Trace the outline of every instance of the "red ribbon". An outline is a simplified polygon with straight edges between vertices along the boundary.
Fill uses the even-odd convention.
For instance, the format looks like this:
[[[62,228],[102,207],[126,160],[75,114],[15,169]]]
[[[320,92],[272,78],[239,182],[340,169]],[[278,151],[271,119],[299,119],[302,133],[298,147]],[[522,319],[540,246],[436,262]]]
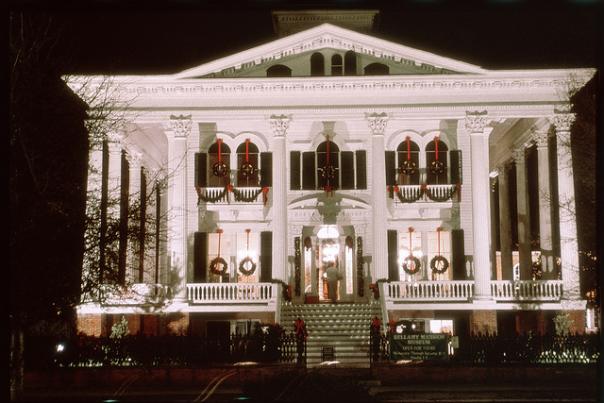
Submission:
[[[246,251],[248,254],[249,256],[249,237],[251,229],[247,229],[245,230],[246,232],[247,237],[246,244]]]
[[[246,139],[245,142],[246,147],[245,150],[245,161],[248,162],[249,162],[249,144],[250,140],[248,139]]]
[[[221,149],[222,139],[217,139],[218,149],[218,162],[221,162]]]
[[[266,205],[268,198],[267,196],[269,189],[268,187],[264,187],[262,188],[263,200],[263,204]]]
[[[438,161],[439,157],[438,145],[439,141],[439,137],[437,135],[434,139],[435,145],[435,160]]]
[[[407,160],[411,160],[410,145],[410,137],[408,136],[406,137],[407,149]]]
[[[329,137],[325,137],[327,138],[326,151],[327,149],[327,155],[326,159],[327,165],[329,165],[330,159],[330,142]]]
[[[217,232],[219,236],[218,243],[218,250],[217,257],[220,258],[221,243],[221,239],[222,229],[217,229]]]
[[[439,227],[437,229],[437,241],[438,245],[437,250],[438,250],[437,254],[440,256],[441,255],[440,248],[440,233],[442,229],[443,228]]]

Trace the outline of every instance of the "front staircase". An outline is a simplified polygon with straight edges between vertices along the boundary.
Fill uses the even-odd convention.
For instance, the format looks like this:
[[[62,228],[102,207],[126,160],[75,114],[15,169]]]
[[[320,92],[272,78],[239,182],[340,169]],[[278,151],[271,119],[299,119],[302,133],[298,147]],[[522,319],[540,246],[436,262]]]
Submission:
[[[379,303],[361,304],[349,304],[341,303],[335,304],[321,303],[300,305],[290,304],[283,304],[281,312],[281,324],[288,333],[294,331],[294,322],[298,316],[305,321],[308,333],[307,346],[307,367],[313,367],[318,365],[322,362],[323,352],[332,348],[334,355],[333,361],[337,361],[337,366],[369,368],[370,364],[369,359],[369,331],[371,320],[375,315],[382,320],[381,310]]]

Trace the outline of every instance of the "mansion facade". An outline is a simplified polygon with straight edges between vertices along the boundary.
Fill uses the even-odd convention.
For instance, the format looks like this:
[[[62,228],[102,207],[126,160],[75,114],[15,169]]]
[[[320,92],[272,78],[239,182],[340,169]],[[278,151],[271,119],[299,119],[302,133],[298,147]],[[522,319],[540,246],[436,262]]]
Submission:
[[[582,86],[596,73],[594,69],[490,70],[384,40],[334,24],[326,23],[296,31],[269,43],[171,75],[111,77],[124,112],[124,124],[90,152],[89,190],[108,200],[123,200],[115,205],[105,203],[105,218],[125,218],[143,234],[140,243],[121,238],[115,259],[101,252],[101,279],[116,273],[119,289],[95,294],[98,298],[78,307],[78,327],[84,333],[109,335],[113,323],[125,316],[132,332],[210,334],[216,323],[227,323],[231,332],[237,332],[247,320],[280,324],[283,306],[329,303],[326,269],[334,266],[339,274],[336,299],[339,304],[379,304],[384,324],[411,318],[457,333],[547,331],[554,313],[568,312],[580,332],[585,328],[586,302],[581,292],[572,160],[569,145],[574,114],[559,92],[572,80]],[[103,85],[103,77],[78,77],[92,87]],[[139,205],[138,221],[122,211],[133,203]],[[532,242],[531,214],[538,227],[539,243]],[[570,208],[555,208],[564,201]]]

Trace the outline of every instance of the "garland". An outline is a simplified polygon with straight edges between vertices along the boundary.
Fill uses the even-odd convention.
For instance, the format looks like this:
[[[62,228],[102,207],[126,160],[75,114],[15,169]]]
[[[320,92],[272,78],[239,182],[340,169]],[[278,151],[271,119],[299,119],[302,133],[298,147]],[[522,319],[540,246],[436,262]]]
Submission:
[[[223,231],[219,228],[217,231],[219,237],[218,244],[218,250],[217,257],[212,260],[209,267],[210,271],[214,274],[222,276],[227,272],[227,262],[220,256],[221,242],[221,235]],[[222,269],[219,268],[219,264],[220,265]]]
[[[262,191],[262,189],[257,189],[254,191],[248,194],[248,196],[245,196],[244,192],[236,188],[233,188],[232,191],[235,201],[244,202],[254,202],[260,194]]]
[[[436,195],[432,189],[429,188],[431,187],[426,187],[425,193],[430,200],[438,202],[443,202],[447,201],[451,199],[456,190],[456,187],[451,187],[445,191],[445,193],[441,196]]]
[[[246,250],[247,256],[243,259],[241,261],[238,268],[242,274],[247,276],[251,275],[255,272],[257,265],[249,255],[249,239],[250,229],[246,229],[247,240],[246,243]]]
[[[413,256],[412,240],[412,236],[414,229],[410,226],[408,230],[409,234],[409,248],[410,254],[403,260],[402,267],[405,272],[411,275],[418,273],[421,267],[421,263],[419,259],[415,256]]]
[[[207,191],[205,192],[198,190],[198,206],[201,202],[201,201],[214,203],[215,202],[222,200],[226,195],[228,198],[228,188],[226,185],[223,190],[213,196],[209,196],[207,195]]]
[[[422,198],[423,195],[425,190],[423,186],[420,187],[416,194],[414,194],[411,192],[405,192],[407,193],[411,193],[411,195],[403,195],[403,193],[399,187],[395,186],[394,190],[397,197],[401,203],[412,203]]]
[[[438,250],[437,255],[432,258],[430,264],[431,270],[432,268],[433,273],[441,274],[446,272],[449,266],[448,260],[443,256],[441,254],[440,246],[441,242],[440,233],[443,228],[439,227],[437,229],[437,238]]]

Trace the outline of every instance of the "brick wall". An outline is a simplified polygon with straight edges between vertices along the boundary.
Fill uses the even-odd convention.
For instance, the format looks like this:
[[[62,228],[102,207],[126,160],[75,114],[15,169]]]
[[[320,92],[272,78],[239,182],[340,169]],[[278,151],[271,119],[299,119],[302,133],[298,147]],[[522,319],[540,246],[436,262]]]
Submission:
[[[102,322],[100,314],[87,314],[83,315],[77,315],[77,332],[82,333],[89,336],[93,336],[100,337],[102,329]]]
[[[475,334],[480,333],[484,334],[486,333],[493,334],[497,334],[497,315],[496,311],[492,310],[479,310],[475,311],[471,311],[469,319],[470,325],[470,332]]]

